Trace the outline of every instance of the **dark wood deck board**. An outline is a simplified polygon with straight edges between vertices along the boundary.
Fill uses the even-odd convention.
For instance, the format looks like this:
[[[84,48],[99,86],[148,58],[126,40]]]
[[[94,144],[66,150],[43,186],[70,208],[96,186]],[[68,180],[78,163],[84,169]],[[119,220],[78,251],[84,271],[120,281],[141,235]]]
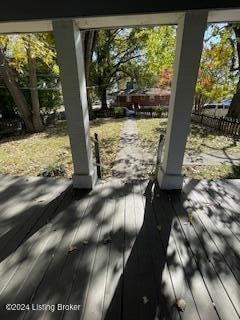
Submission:
[[[171,222],[171,230],[166,250],[166,261],[173,286],[174,294],[174,301],[172,297],[172,305],[176,310],[176,299],[183,299],[186,301],[188,308],[185,312],[180,315],[181,319],[189,319],[190,316],[193,319],[199,319],[200,311],[202,305],[208,311],[207,315],[212,317],[210,319],[217,319],[217,318],[210,302],[200,274],[199,274],[196,266],[192,260],[192,257],[185,245],[185,240],[176,228],[177,221],[174,214],[173,209],[166,193],[164,192],[160,192],[160,202],[162,205],[163,210],[158,213],[158,210],[155,203],[155,207],[158,223],[161,227],[160,235],[164,238],[161,234],[163,231],[164,225],[169,225],[170,220]],[[190,260],[191,262],[191,274],[189,268],[190,267],[185,268]],[[198,296],[199,290],[203,295]],[[163,244],[167,242],[162,240]],[[192,272],[194,276],[190,277]],[[169,214],[169,217],[165,216]],[[172,215],[172,221],[170,219]],[[169,222],[166,222],[168,218]]]
[[[72,304],[81,305],[79,312],[63,312],[61,316],[65,319],[79,319],[83,313],[90,280],[92,276],[92,271],[94,267],[95,257],[99,241],[101,226],[102,225],[105,212],[105,202],[106,192],[102,184],[95,192],[93,199],[87,209],[87,213],[81,223],[78,232],[78,237],[76,240],[75,245],[81,249],[74,253],[75,257],[73,261],[70,260],[66,267],[65,272],[69,279],[67,285],[69,288],[63,304]],[[63,276],[65,282],[65,277]]]
[[[63,212],[63,216],[59,217],[53,223],[52,229],[58,238],[59,239],[52,253],[51,259],[47,265],[47,270],[46,270],[31,296],[29,303],[53,303],[56,293],[59,292],[58,297],[62,303],[62,297],[67,293],[68,286],[65,287],[61,281],[66,267],[69,261],[73,256],[76,257],[74,251],[71,255],[68,251],[71,245],[73,245],[79,225],[84,217],[90,201],[88,197],[86,197],[77,204],[74,203]],[[25,315],[27,319],[35,319],[42,313],[40,312],[30,312]],[[70,274],[64,279],[64,284],[68,283]],[[43,317],[44,317],[44,312],[42,312]]]
[[[229,228],[224,226],[221,222],[217,221],[210,216],[209,213],[204,206],[199,207],[194,210],[195,214],[192,217],[198,221],[198,227],[199,223],[207,233],[216,248],[234,275],[239,284],[240,282],[240,269],[239,271],[240,258],[238,254],[239,252],[239,242]],[[198,199],[192,198],[196,201]],[[187,203],[189,202],[187,199]]]
[[[145,222],[148,229],[148,236],[150,240],[148,250],[151,252],[153,268],[152,272],[155,272],[155,290],[151,293],[154,294],[155,306],[153,310],[156,318],[165,319],[180,319],[180,315],[175,306],[176,298],[176,293],[173,284],[173,279],[169,270],[169,266],[167,256],[167,243],[169,240],[170,231],[169,222],[172,218],[170,212],[165,213],[165,208],[162,207],[159,195],[156,196],[156,191],[152,182],[145,188],[144,196],[145,198]]]
[[[195,260],[199,270],[202,276],[210,294],[213,302],[220,317],[224,319],[228,316],[232,319],[239,319],[235,307],[230,298],[221,279],[220,275],[217,271],[205,244],[202,240],[202,235],[199,235],[196,231],[193,223],[193,227],[188,221],[188,217],[187,212],[184,211],[177,197],[173,197],[171,202],[172,202],[175,209],[176,214],[178,218],[179,225],[187,241]]]
[[[123,294],[122,292],[123,299],[122,303],[123,305],[122,314],[122,318],[131,319],[140,319],[140,311],[141,297],[138,296],[141,288],[139,280],[139,258],[139,254],[136,242],[136,239],[139,231],[136,225],[136,221],[134,205],[134,197],[131,183],[128,183],[127,186],[125,218],[125,235],[124,258],[123,287]],[[136,270],[136,264],[138,267]]]
[[[215,272],[218,274],[218,277],[222,284],[233,306],[239,317],[240,317],[239,293],[238,283],[236,283],[236,279],[233,273],[231,268],[228,264],[224,256],[224,251],[219,250],[222,248],[217,247],[211,236],[209,236],[209,232],[196,220],[193,225],[195,232],[200,240],[203,247],[207,248],[207,253],[209,257]]]
[[[116,200],[114,216],[114,220],[111,237],[112,241],[109,245],[108,267],[106,281],[104,291],[104,298],[101,319],[111,319],[122,320],[122,280],[123,266],[124,244],[124,226],[125,204],[126,204],[125,197],[125,187],[118,182],[115,182],[114,185],[116,188],[115,194]],[[118,301],[117,305],[112,301]],[[113,302],[111,308],[108,307],[111,306],[111,302]]]
[[[17,236],[13,241],[19,247],[14,253],[14,245],[0,265],[0,304],[13,302],[81,304],[80,312],[36,312],[18,313],[1,311],[0,318],[24,320],[55,320],[59,319],[70,320],[78,319],[85,320],[121,320],[144,319],[174,320],[178,319],[217,320],[239,319],[239,298],[240,294],[239,279],[239,185],[232,181],[212,183],[191,181],[182,194],[171,193],[154,189],[153,182],[142,182],[138,181],[124,185],[113,180],[98,186],[86,197],[74,198],[67,204],[65,197],[57,197],[53,207],[42,204],[38,209],[38,216],[45,216],[37,221],[34,216],[29,220],[22,216],[21,225],[28,221],[29,225],[24,230],[22,238]],[[20,229],[18,212],[15,221],[10,218],[7,233],[14,238],[14,229],[18,234]],[[186,299],[187,306],[185,312],[178,312],[176,306],[176,298]],[[0,218],[6,224],[5,217],[9,218],[11,211],[10,206],[0,201],[0,207],[6,210]],[[20,179],[10,180],[8,200],[14,197],[14,181],[23,186]],[[101,242],[107,234],[111,234],[111,242],[105,245]],[[31,207],[27,202],[21,207],[29,213],[33,211]],[[193,214],[193,226],[188,223],[188,212]],[[78,250],[68,253],[69,246],[76,246]],[[45,183],[39,182],[41,195]],[[7,239],[3,227],[2,232],[3,239]],[[0,181],[0,190],[5,191]],[[83,240],[88,240],[87,244],[83,246]],[[223,200],[219,206],[221,196]]]
[[[237,251],[235,251],[233,245],[228,242],[229,241],[227,236],[223,234],[225,230],[221,230],[221,232],[219,229],[211,220],[206,217],[206,214],[202,214],[201,212],[198,212],[197,217],[198,220],[202,225],[205,229],[217,249],[220,253],[233,274],[239,285],[240,285],[240,272],[239,268],[240,262],[240,258]],[[236,244],[236,249],[240,247]]]
[[[133,193],[134,197],[133,201],[134,205],[135,217],[136,230],[140,230],[136,241],[136,245],[138,256],[138,266],[139,280],[138,280],[140,289],[139,290],[138,295],[140,310],[140,319],[150,318],[154,318],[156,314],[159,300],[158,297],[158,280],[159,276],[157,274],[154,252],[156,244],[154,237],[154,232],[152,220],[153,214],[150,215],[145,209],[142,191],[140,183],[133,183]],[[146,297],[148,301],[147,303],[144,303],[144,297]],[[147,186],[144,187],[144,182],[142,186],[144,190]]]
[[[240,191],[240,187],[237,183],[235,192],[233,192],[232,185],[230,188],[229,183],[225,182],[216,182],[212,181],[208,182],[204,181],[200,181],[196,184],[194,180],[192,180],[186,185],[184,189],[186,193],[190,199],[195,199],[199,207],[205,207],[208,211],[210,216],[212,213],[212,218],[219,222],[223,223],[235,236],[240,241],[240,232],[239,228],[240,224],[240,201],[239,197]],[[231,198],[234,196],[234,199]]]
[[[109,265],[109,260],[110,242],[106,242],[106,239],[110,239],[112,234],[112,229],[114,221],[115,200],[112,195],[114,189],[114,185],[112,183],[109,187],[111,193],[109,197],[105,200],[104,209],[104,213],[103,217],[102,222],[99,223],[99,230],[98,239],[96,239],[97,244],[94,256],[93,263],[86,295],[85,300],[84,307],[81,319],[100,319],[103,311],[103,307],[104,293],[106,285],[106,281]],[[93,309],[93,305],[95,306]]]

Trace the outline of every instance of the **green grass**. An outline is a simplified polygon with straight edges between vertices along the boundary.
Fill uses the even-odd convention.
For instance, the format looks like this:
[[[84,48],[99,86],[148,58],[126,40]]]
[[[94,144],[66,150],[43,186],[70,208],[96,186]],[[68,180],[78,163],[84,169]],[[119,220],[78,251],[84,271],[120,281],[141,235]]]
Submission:
[[[73,170],[69,139],[67,134],[66,121],[61,121],[54,125],[50,126],[46,128],[45,132],[34,134],[27,134],[22,136],[3,139],[0,142],[0,174],[8,175],[25,176],[25,175],[34,176],[40,175],[45,169],[62,165],[65,170],[65,176],[70,178],[72,176]],[[92,121],[90,125],[90,132],[92,137],[95,132],[98,133],[100,141],[100,152],[103,163],[106,168],[104,171],[105,176],[110,175],[112,165],[115,158],[118,146],[119,138],[122,127],[122,120],[104,119]]]
[[[205,153],[209,152],[217,154],[224,150],[228,154],[240,154],[240,143],[234,140],[233,138],[222,135],[212,131],[207,128],[192,124],[186,147],[186,152],[193,153]],[[150,152],[156,152],[157,147],[160,134],[166,132],[167,120],[163,118],[161,119],[153,118],[155,119],[138,119],[137,122],[139,136],[144,147]],[[205,179],[225,178],[223,177],[232,178],[240,178],[239,167],[225,164],[217,166],[202,165],[200,166],[185,166],[183,170],[184,174],[190,177],[200,179],[207,178]]]
[[[240,166],[234,166],[226,164],[216,165],[218,166],[208,165],[201,165],[183,166],[183,174],[188,177],[190,177],[196,179],[215,179],[230,178],[228,179],[235,178],[240,178]]]
[[[218,153],[224,150],[229,154],[236,154],[240,153],[240,143],[235,141],[233,138],[229,137],[213,132],[207,128],[192,124],[186,147],[187,152],[193,151],[198,153],[212,151]],[[160,119],[156,118],[151,119],[138,119],[137,122],[139,136],[143,143],[143,145],[151,151],[155,150],[157,145],[160,133],[166,133],[167,119],[165,118]]]

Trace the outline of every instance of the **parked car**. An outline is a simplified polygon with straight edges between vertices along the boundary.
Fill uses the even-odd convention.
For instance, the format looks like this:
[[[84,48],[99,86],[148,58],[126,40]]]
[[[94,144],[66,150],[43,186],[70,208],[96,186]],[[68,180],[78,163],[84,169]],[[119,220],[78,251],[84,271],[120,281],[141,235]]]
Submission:
[[[203,107],[203,114],[216,117],[224,117],[227,115],[229,107],[231,103],[231,99],[225,99],[218,103],[206,103]]]
[[[100,110],[101,108],[101,101],[99,100],[97,100],[93,102],[92,107],[93,110]]]
[[[126,115],[127,117],[134,116],[135,116],[135,111],[133,110],[128,109],[127,107],[123,107],[124,111],[125,109]]]
[[[221,104],[226,107],[229,108],[231,104],[232,99],[228,99],[230,98],[226,99],[225,99],[220,102],[220,104]]]

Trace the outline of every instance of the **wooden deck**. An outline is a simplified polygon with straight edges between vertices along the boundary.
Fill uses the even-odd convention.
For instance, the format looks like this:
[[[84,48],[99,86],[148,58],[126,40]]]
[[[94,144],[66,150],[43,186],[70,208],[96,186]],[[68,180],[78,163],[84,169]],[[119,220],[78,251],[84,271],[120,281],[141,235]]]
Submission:
[[[41,178],[31,179],[18,178],[14,179],[0,177],[0,259],[0,298],[1,310],[0,319],[35,320],[39,319],[90,320],[102,319],[113,320],[142,320],[173,319],[232,320],[239,319],[240,311],[240,262],[239,247],[240,181],[235,180],[215,181],[204,181],[186,180],[183,193],[160,191],[154,187],[153,182],[134,182],[123,185],[117,180],[99,184],[91,193],[85,194],[71,190],[69,182]],[[6,311],[5,304],[26,304],[31,310]],[[176,299],[184,299],[186,307],[184,312],[177,310]],[[69,306],[74,304],[77,311],[57,310],[57,304]],[[33,309],[52,309],[34,311]]]

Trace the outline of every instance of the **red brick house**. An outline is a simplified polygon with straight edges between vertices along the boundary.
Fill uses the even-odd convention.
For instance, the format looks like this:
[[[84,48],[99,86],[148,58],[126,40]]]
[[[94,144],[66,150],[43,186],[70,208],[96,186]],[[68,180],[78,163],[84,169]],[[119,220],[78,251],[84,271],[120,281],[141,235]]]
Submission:
[[[116,105],[119,106],[135,107],[142,106],[168,106],[169,104],[170,94],[170,90],[163,89],[159,88],[151,88],[149,89],[140,91],[140,90],[135,89],[125,90],[118,94],[116,100]]]

